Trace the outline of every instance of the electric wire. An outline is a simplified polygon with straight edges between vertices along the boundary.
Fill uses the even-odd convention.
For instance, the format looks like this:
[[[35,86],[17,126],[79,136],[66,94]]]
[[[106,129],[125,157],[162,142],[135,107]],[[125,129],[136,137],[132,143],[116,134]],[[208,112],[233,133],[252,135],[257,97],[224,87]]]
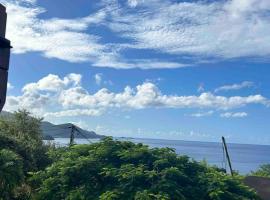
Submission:
[[[75,125],[75,129],[77,132],[78,133],[84,137],[89,143],[92,143],[92,141],[87,138],[88,137],[84,135],[86,134],[83,134]]]
[[[63,130],[72,129],[73,126],[75,131],[76,131],[77,135],[80,135],[90,143],[92,143],[92,141],[83,133],[74,125],[71,124],[70,126],[66,127],[60,127],[60,126],[64,126],[64,123],[63,125],[58,125],[58,127],[50,128],[46,128],[40,129],[44,132],[56,131]],[[65,125],[66,126],[66,123]]]

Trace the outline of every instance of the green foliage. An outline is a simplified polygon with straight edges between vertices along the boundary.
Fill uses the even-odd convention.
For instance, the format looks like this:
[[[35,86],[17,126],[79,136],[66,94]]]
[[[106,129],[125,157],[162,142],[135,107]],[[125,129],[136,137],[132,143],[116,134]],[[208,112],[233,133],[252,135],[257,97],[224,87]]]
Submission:
[[[0,199],[6,200],[11,199],[14,195],[14,190],[19,186],[20,186],[23,181],[24,177],[23,172],[23,165],[22,160],[17,154],[12,151],[4,149],[3,149],[1,150],[0,151]]]
[[[29,175],[27,174],[30,172],[41,170],[46,168],[51,162],[51,160],[47,154],[47,153],[51,148],[43,144],[42,139],[40,128],[41,119],[38,119],[30,116],[28,112],[23,110],[15,113],[14,117],[10,118],[0,118],[0,199],[8,200],[11,199],[17,199],[22,200],[30,198],[31,190],[29,186],[25,181]]]
[[[242,183],[242,177],[240,176],[235,175],[234,178],[233,178],[222,172],[216,170],[212,168],[210,168],[208,172],[204,178],[206,178],[205,182],[209,183],[208,188],[205,188],[207,191],[211,200],[221,200],[226,199],[230,200],[232,199],[238,200],[260,199],[255,197],[257,196],[253,194],[253,190],[243,184]]]
[[[30,171],[35,171],[43,169],[51,162],[48,158],[47,153],[50,147],[43,144],[41,135],[40,124],[42,119],[38,119],[30,116],[30,113],[24,110],[15,113],[14,118],[6,119],[4,118],[0,119],[0,149],[7,149],[11,150],[15,152],[22,157],[24,165],[24,171],[26,175]]]
[[[185,156],[177,156],[173,150],[168,148],[158,149],[159,148],[150,149],[145,145],[126,142],[115,141],[110,138],[105,138],[101,142],[89,145],[75,145],[70,148],[66,148],[56,149],[52,155],[54,163],[46,169],[33,174],[30,181],[33,188],[36,192],[33,198],[39,200],[59,200],[63,199],[76,200],[96,199],[107,200],[125,200],[129,199],[144,200],[165,200],[169,199],[176,200],[252,200],[258,199],[255,193],[247,187],[243,185],[240,177],[232,177],[216,169],[194,161]]]
[[[178,156],[171,148],[159,148],[149,149],[146,145],[115,141],[111,138],[105,138],[101,142],[88,145],[75,145],[71,147],[54,148],[43,144],[40,128],[41,119],[33,118],[25,111],[18,111],[12,119],[0,119],[0,200],[89,200],[126,200],[130,199],[139,200],[253,200],[258,199],[253,191],[242,184],[241,178],[237,176],[231,177],[219,169],[191,160],[186,156]],[[260,173],[269,176],[269,166],[262,166]]]
[[[264,164],[266,165],[261,165],[259,169],[257,171],[250,173],[254,176],[267,177],[269,177],[270,179],[270,164]]]
[[[40,124],[42,120],[43,119],[31,117],[29,112],[25,110],[18,110],[20,111],[14,113],[14,117],[8,118],[2,118],[0,122],[1,127],[1,131],[4,131],[5,134],[11,135],[22,140],[28,140],[38,142],[36,141],[41,141],[42,135],[41,136]]]
[[[140,191],[136,193],[135,198],[133,199],[138,200],[168,200],[171,199],[167,196],[169,195],[163,194],[154,194],[149,191],[145,190],[141,192]]]

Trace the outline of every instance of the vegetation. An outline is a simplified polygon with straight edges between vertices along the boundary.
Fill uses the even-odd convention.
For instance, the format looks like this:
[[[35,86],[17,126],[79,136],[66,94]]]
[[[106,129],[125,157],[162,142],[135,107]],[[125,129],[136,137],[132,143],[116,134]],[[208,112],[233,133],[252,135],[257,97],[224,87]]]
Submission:
[[[11,194],[13,193],[14,188],[16,188],[21,185],[24,176],[23,175],[23,165],[22,160],[17,154],[12,151],[6,150],[7,149],[3,149],[1,150],[0,151],[0,193],[2,198],[5,199],[9,199]]]
[[[55,148],[51,146],[46,146],[42,142],[39,126],[41,119],[32,118],[26,111],[17,112],[15,118],[11,120],[0,120],[0,199],[5,200],[13,199],[56,200],[96,200],[125,200],[129,199],[140,200],[250,200],[258,199],[253,190],[243,185],[240,176],[231,177],[218,168],[208,166],[204,163],[199,163],[185,156],[178,156],[171,148],[158,148],[150,149],[147,145],[116,141],[111,138],[104,138],[101,142],[88,145],[74,145],[70,147]]]
[[[51,162],[47,153],[51,147],[47,146],[43,144],[42,139],[40,128],[41,119],[30,117],[28,111],[19,111],[11,118],[4,118],[0,119],[0,199],[6,200],[13,199],[23,199],[30,195],[30,186],[26,182],[29,176],[28,172],[33,172],[45,169]]]
[[[256,171],[251,173],[251,175],[256,176],[262,177],[266,177],[270,178],[270,164],[264,164],[266,165],[261,165],[260,168]]]

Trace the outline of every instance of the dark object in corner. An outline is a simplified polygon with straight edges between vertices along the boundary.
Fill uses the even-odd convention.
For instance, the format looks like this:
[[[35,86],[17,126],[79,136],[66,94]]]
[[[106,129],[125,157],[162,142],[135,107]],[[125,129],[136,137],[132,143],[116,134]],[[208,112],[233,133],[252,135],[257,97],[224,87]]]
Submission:
[[[6,26],[6,22],[7,18],[6,9],[1,3],[0,6],[0,112],[1,112],[4,106],[6,99],[7,86],[8,76],[9,63],[10,55],[10,48],[12,48],[10,45],[10,41],[5,38]]]
[[[12,48],[10,45],[10,41],[4,38],[0,37],[0,48]]]
[[[263,200],[269,200],[270,198],[270,178],[260,177],[253,176],[249,176],[244,179],[244,184],[254,189],[260,197]]]

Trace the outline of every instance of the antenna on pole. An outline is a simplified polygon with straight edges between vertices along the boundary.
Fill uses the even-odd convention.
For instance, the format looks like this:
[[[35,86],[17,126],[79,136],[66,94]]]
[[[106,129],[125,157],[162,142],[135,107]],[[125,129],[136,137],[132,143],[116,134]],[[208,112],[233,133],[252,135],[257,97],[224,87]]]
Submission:
[[[10,48],[12,48],[10,45],[10,41],[5,38],[6,28],[6,24],[7,16],[6,9],[1,3],[0,6],[0,112],[1,112],[4,106],[6,99],[7,86],[8,74],[9,65],[10,53]]]
[[[231,175],[233,176],[233,172],[230,158],[227,147],[226,141],[224,137],[222,135],[222,141],[223,145],[226,155],[230,170]]]

